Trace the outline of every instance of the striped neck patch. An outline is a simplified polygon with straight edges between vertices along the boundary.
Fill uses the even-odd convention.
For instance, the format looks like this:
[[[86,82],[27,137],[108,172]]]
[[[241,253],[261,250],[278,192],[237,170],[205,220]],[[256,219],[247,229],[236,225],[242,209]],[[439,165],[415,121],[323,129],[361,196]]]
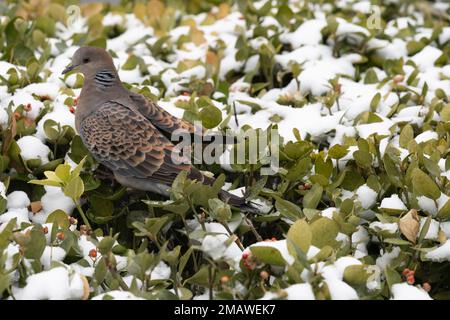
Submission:
[[[102,70],[97,73],[94,78],[94,82],[99,85],[103,87],[110,87],[115,83],[116,79],[114,72],[107,70]]]

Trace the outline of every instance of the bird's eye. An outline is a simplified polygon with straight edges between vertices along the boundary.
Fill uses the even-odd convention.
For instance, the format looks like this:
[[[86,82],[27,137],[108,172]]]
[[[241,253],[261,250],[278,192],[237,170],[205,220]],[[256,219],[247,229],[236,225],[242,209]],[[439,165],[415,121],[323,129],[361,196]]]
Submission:
[[[89,58],[84,58],[83,61],[83,63],[88,63],[90,61]]]

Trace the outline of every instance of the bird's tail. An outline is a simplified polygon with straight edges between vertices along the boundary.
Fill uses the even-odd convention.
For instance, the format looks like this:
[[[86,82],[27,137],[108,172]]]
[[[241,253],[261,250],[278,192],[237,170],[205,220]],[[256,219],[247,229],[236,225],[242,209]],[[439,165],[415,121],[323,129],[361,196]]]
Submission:
[[[252,213],[256,213],[260,212],[257,204],[247,201],[246,196],[240,197],[235,195],[231,193],[224,190],[220,190],[218,197],[223,201],[234,207],[238,208],[244,212]],[[206,176],[200,171],[194,167],[192,167],[189,173],[189,179],[200,181],[204,184],[212,186],[215,180],[215,179],[211,177]]]
[[[219,198],[223,201],[234,207],[239,208],[241,211],[249,213],[257,213],[259,212],[258,205],[254,203],[247,201],[245,197],[240,197],[230,193],[222,189],[219,193]]]

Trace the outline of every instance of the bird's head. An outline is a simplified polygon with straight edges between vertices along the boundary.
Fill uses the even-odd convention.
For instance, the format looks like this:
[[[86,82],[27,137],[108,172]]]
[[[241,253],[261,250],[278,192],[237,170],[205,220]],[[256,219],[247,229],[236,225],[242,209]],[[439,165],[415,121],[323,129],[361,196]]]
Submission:
[[[96,72],[103,69],[116,70],[114,66],[112,58],[108,52],[102,48],[90,46],[86,46],[78,49],[74,54],[72,58],[71,64],[66,67],[61,74],[65,74],[73,70],[82,73],[85,77],[94,76]]]

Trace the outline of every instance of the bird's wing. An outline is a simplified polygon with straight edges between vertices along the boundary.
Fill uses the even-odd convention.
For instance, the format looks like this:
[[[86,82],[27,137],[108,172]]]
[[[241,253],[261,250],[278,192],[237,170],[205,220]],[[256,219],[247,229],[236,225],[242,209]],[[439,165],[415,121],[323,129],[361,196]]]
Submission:
[[[182,119],[176,117],[171,114],[159,106],[142,95],[141,94],[131,93],[130,97],[133,102],[135,107],[141,114],[152,122],[159,130],[163,131],[168,134],[172,134],[175,130],[180,129],[185,130],[192,134],[197,133],[203,134],[203,128],[199,129],[195,133],[195,129],[194,125]]]
[[[88,149],[96,159],[116,173],[126,177],[147,178],[170,185],[180,171],[185,170],[190,171],[192,167],[188,164],[177,164],[173,159],[173,153],[174,145],[146,118],[141,114],[133,109],[115,101],[109,101],[101,106],[82,121],[80,135]],[[177,160],[183,160],[179,156]]]

